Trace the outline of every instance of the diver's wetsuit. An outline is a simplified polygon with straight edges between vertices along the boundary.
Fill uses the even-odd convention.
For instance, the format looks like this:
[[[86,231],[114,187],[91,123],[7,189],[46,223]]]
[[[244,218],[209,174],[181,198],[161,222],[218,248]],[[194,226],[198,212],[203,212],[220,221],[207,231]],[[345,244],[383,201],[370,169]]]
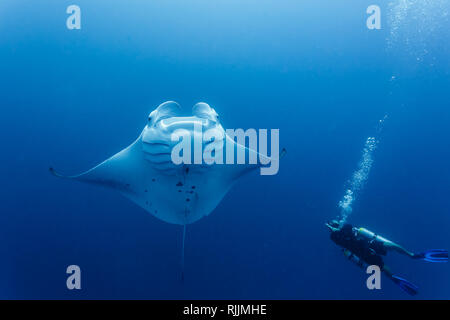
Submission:
[[[332,241],[343,248],[347,249],[362,260],[370,265],[377,265],[382,269],[384,265],[384,262],[381,256],[385,256],[387,253],[385,246],[380,242],[375,240],[369,240],[357,237],[357,231],[350,224],[346,224],[338,230],[332,232],[330,236]]]

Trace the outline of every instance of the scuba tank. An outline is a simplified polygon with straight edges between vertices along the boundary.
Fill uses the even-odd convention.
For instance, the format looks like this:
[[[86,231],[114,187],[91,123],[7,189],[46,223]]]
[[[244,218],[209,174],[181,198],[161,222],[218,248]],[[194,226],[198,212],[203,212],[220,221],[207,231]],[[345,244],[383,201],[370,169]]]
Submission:
[[[377,235],[373,232],[364,228],[360,228],[356,230],[356,236],[370,241],[375,241],[383,243],[390,242],[390,241],[378,235]]]
[[[369,248],[379,255],[383,255],[383,256],[387,254],[387,250],[386,246],[392,244],[392,242],[378,235],[377,235],[373,232],[364,228],[354,228],[355,234],[358,239],[363,240],[368,242]]]

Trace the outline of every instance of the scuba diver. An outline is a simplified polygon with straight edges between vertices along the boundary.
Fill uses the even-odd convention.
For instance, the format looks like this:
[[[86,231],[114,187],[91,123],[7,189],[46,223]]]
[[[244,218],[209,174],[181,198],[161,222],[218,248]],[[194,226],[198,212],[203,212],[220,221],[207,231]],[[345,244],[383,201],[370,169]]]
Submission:
[[[416,295],[418,292],[418,287],[406,280],[392,273],[388,267],[384,263],[382,256],[386,256],[389,251],[394,251],[407,256],[413,259],[422,260],[430,262],[448,262],[448,250],[436,249],[426,251],[422,253],[414,253],[407,250],[401,246],[374,233],[364,228],[360,228],[354,227],[350,224],[343,224],[336,220],[325,223],[331,233],[330,237],[332,241],[342,248],[345,256],[359,266],[365,268],[369,265],[377,265],[393,282],[410,295]]]

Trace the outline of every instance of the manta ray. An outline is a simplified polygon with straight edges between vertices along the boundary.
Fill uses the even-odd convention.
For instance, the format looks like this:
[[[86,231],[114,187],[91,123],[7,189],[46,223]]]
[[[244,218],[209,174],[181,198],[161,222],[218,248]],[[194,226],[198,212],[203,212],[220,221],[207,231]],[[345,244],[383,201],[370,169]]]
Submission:
[[[172,100],[160,105],[150,113],[146,125],[140,135],[131,145],[94,167],[78,175],[68,176],[63,175],[50,168],[50,172],[56,176],[102,186],[119,191],[123,195],[162,221],[183,226],[183,253],[186,226],[210,214],[220,202],[233,185],[240,177],[270,161],[268,157],[244,146],[231,139],[225,132],[219,121],[219,117],[215,110],[205,103],[198,103],[193,106],[191,116],[182,116],[182,111],[180,105]],[[200,139],[202,149],[215,149],[213,154],[221,149],[233,148],[234,154],[245,152],[246,157],[256,156],[262,160],[255,164],[183,164],[175,164],[172,158],[172,152],[177,142],[173,138],[173,134],[182,130],[191,134],[193,140],[197,139],[198,132],[193,130],[195,126],[201,127],[203,131],[212,130],[216,131],[215,139]]]

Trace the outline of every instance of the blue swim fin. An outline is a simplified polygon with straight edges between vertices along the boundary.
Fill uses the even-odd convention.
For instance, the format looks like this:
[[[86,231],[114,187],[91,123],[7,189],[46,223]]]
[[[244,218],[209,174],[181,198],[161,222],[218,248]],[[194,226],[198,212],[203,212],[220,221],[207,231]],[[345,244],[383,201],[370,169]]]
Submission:
[[[422,253],[416,254],[412,257],[415,259],[418,259],[430,262],[447,262],[448,260],[448,251],[444,249],[431,249],[433,250],[428,250]]]
[[[418,292],[418,287],[410,282],[402,278],[395,275],[392,275],[391,278],[395,284],[396,284],[404,291],[409,294],[413,296],[417,294]]]

